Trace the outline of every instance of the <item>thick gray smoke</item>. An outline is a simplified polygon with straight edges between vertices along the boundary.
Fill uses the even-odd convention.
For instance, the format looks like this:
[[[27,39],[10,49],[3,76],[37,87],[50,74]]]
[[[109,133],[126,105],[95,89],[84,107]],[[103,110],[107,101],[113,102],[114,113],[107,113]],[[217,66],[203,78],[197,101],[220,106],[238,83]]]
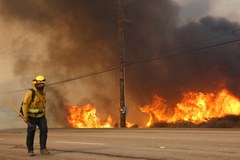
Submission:
[[[29,30],[42,34],[46,37],[47,47],[46,53],[39,54],[32,58],[32,53],[25,50],[15,54],[16,58],[14,66],[14,71],[16,75],[25,75],[35,70],[36,72],[43,71],[51,82],[67,79],[86,73],[100,69],[107,66],[113,66],[118,64],[118,51],[119,47],[117,43],[118,28],[116,0],[53,0],[49,1],[43,0],[2,0],[0,15],[5,20],[20,23]],[[140,119],[141,113],[137,110],[139,106],[149,103],[153,93],[159,94],[168,100],[170,105],[173,106],[180,99],[183,92],[190,91],[213,91],[219,88],[223,84],[236,94],[240,94],[240,89],[237,83],[240,79],[239,75],[237,74],[240,67],[239,44],[235,44],[230,46],[225,46],[213,49],[203,50],[197,54],[177,56],[153,62],[131,65],[126,67],[126,88],[127,100],[129,107],[129,116],[132,121],[136,121]],[[210,41],[209,37],[225,33],[239,28],[239,24],[234,23],[225,19],[210,17],[204,17],[198,22],[193,22],[181,27],[177,26],[179,6],[171,1],[149,0],[137,0],[126,3],[125,10],[127,21],[125,24],[126,56],[126,63],[134,62],[139,60],[155,58],[186,51],[208,45],[238,38],[239,36],[238,32],[217,38]],[[66,117],[66,111],[64,106],[75,104],[92,103],[99,107],[100,116],[105,116],[105,114],[110,114],[117,119],[119,112],[118,95],[118,86],[117,71],[110,72],[94,76],[60,85],[50,86],[49,91],[51,96],[49,102],[53,105],[51,115],[55,115],[55,120],[65,125],[62,117]],[[205,39],[204,43],[192,43]],[[176,50],[173,48],[181,48]]]
[[[128,76],[130,83],[135,84],[135,88],[131,90],[134,97],[138,94],[137,99],[145,101],[144,97],[154,92],[170,100],[175,104],[181,97],[181,93],[189,91],[215,91],[224,85],[239,95],[239,87],[236,85],[240,78],[237,73],[240,66],[238,62],[239,58],[239,44],[235,43],[230,46],[222,46],[214,49],[202,50],[193,54],[178,56],[165,59],[147,64],[140,64],[133,67],[129,68]],[[187,25],[177,28],[173,28],[169,34],[170,38],[165,37],[161,42],[160,40],[156,41],[153,39],[156,35],[160,35],[156,37],[164,36],[163,30],[158,30],[159,27],[153,25],[152,29],[156,28],[153,34],[148,34],[149,38],[147,42],[145,38],[136,38],[137,43],[141,44],[146,43],[143,45],[138,46],[139,48],[130,48],[133,57],[140,57],[136,54],[145,55],[143,54],[155,53],[154,57],[163,57],[168,55],[182,53],[202,47],[224,42],[239,38],[239,32],[231,33],[224,36],[210,39],[209,37],[215,37],[218,35],[223,35],[224,33],[239,29],[239,24],[233,23],[225,19],[218,19],[211,17],[204,17],[198,22],[193,22]],[[149,47],[147,46],[153,44],[152,41],[160,43],[153,46]],[[143,52],[139,50],[140,46],[146,47]],[[200,43],[193,43],[201,40],[205,40]],[[148,19],[146,19],[146,24],[148,24]],[[179,48],[176,50],[173,48]],[[164,31],[167,32],[166,28]]]

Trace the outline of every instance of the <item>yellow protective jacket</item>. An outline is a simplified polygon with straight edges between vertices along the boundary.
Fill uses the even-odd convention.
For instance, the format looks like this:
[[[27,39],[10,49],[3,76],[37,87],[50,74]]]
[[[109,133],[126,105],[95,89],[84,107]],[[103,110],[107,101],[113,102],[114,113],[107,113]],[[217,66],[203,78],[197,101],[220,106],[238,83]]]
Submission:
[[[26,94],[23,103],[22,110],[23,108],[23,113],[24,117],[30,117],[39,118],[45,115],[46,113],[46,96],[45,91],[42,95],[34,86],[35,94],[33,101],[32,98],[32,92],[30,89]]]

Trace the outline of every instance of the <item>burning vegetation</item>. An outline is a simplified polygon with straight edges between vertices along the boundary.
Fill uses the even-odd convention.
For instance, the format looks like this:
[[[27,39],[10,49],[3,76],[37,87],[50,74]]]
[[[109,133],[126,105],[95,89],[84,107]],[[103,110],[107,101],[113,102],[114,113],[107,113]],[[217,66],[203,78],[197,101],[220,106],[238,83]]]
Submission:
[[[240,100],[232,94],[226,89],[222,89],[222,90],[216,93],[189,92],[183,94],[183,99],[173,108],[166,105],[166,100],[161,97],[157,95],[154,95],[152,103],[144,106],[140,108],[141,112],[149,114],[149,119],[145,126],[141,127],[213,127],[213,124],[218,127],[224,126],[225,127],[238,127],[233,125],[226,125],[227,119],[231,123],[238,125],[240,124],[240,119],[237,117],[240,116]],[[76,128],[110,128],[117,127],[117,121],[112,119],[112,118],[109,114],[106,122],[99,119],[96,114],[96,108],[88,104],[84,106],[73,106],[67,107],[69,113],[68,120],[70,126]],[[134,123],[127,122],[127,126],[128,128],[136,126]],[[216,125],[217,121],[224,124],[220,125]]]
[[[118,125],[117,121],[113,121],[111,116],[109,114],[106,121],[101,120],[97,115],[97,111],[96,108],[89,104],[82,106],[71,106],[67,107],[69,114],[67,118],[70,127],[77,128],[113,128],[118,126]],[[130,128],[135,126],[135,123],[127,122],[126,123],[127,128]]]
[[[106,121],[103,121],[98,118],[96,114],[96,108],[92,106],[89,104],[82,106],[71,106],[67,107],[69,114],[69,115],[67,118],[68,121],[70,126],[76,128],[113,128],[116,124],[117,123],[113,121],[110,115],[108,117]]]
[[[220,118],[231,115],[240,115],[240,100],[229,92],[227,89],[224,89],[215,94],[213,93],[192,92],[184,93],[181,102],[177,103],[175,108],[171,111],[171,107],[167,107],[166,102],[164,99],[156,95],[154,96],[152,104],[142,107],[141,110],[143,112],[149,114],[149,120],[145,126],[150,127],[157,123],[180,123],[178,122],[187,123],[192,123],[197,125],[208,121],[213,119]]]

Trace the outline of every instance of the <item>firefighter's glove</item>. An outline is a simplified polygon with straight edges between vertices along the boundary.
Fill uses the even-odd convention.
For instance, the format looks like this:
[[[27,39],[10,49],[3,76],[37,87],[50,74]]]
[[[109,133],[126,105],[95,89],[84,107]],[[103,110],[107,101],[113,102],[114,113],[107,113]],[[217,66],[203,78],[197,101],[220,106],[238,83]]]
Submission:
[[[28,121],[28,117],[23,117],[24,122],[27,123]]]

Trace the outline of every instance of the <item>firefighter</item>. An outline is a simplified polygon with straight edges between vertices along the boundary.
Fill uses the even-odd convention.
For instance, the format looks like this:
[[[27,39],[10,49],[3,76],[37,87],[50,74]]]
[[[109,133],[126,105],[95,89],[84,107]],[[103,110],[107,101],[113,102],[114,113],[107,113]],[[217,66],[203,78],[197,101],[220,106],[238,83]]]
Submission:
[[[34,87],[26,93],[23,103],[23,114],[24,118],[23,118],[26,123],[28,123],[27,132],[26,144],[27,146],[29,156],[34,156],[34,139],[36,128],[37,125],[40,131],[40,153],[44,155],[47,155],[51,153],[46,149],[47,138],[47,134],[48,130],[46,116],[46,98],[44,90],[45,84],[46,82],[44,76],[40,75],[39,75],[34,78],[32,82],[34,85]]]

